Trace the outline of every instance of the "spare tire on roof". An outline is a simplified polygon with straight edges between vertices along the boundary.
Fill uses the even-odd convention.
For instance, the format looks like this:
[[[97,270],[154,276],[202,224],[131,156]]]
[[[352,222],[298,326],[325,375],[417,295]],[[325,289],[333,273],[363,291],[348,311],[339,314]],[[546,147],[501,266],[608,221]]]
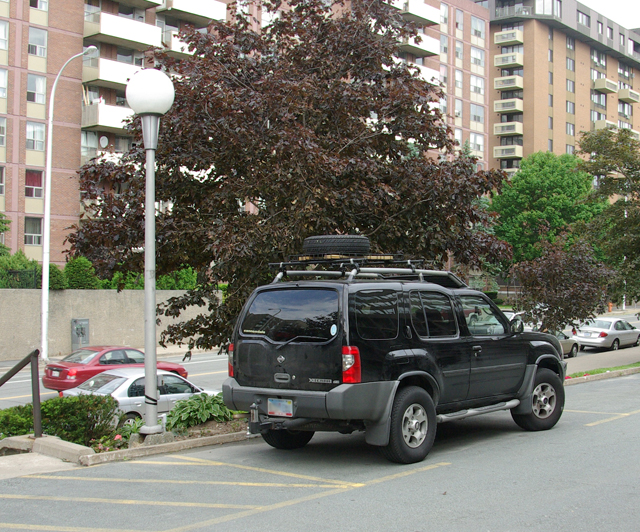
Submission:
[[[367,237],[358,235],[320,235],[306,238],[303,243],[303,253],[316,255],[321,254],[337,253],[344,254],[368,254],[370,250],[370,242]]]

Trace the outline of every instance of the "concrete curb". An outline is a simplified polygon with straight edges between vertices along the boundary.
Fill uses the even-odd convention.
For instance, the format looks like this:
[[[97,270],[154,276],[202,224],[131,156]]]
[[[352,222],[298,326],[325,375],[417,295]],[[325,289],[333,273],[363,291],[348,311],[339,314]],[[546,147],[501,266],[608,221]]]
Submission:
[[[633,374],[640,373],[640,367],[636,367],[634,368],[629,368],[621,370],[609,371],[603,373],[592,375],[587,375],[582,377],[578,377],[567,379],[565,379],[565,386],[580,384],[586,382],[606,379],[629,375]]]
[[[79,456],[78,461],[79,465],[90,466],[110,462],[167,453],[177,452],[182,450],[242,441],[248,439],[246,432],[237,432],[233,433],[189,439],[155,445],[145,446],[144,445],[133,448]]]

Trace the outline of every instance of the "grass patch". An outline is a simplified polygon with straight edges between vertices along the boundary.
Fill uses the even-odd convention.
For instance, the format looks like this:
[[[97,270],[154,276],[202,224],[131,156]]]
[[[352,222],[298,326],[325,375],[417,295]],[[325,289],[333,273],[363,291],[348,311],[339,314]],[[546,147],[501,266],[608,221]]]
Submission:
[[[582,377],[586,375],[593,375],[600,374],[608,372],[633,368],[640,367],[640,362],[638,362],[633,364],[627,365],[608,368],[602,368],[584,372],[579,372],[568,375],[571,378],[575,378]]]

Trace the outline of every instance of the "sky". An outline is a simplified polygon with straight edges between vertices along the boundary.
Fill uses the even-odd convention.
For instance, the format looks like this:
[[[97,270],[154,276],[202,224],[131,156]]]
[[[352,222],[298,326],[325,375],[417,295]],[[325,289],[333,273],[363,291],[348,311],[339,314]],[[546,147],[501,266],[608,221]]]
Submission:
[[[578,1],[617,23],[627,29],[631,29],[640,28],[640,0],[578,0]]]

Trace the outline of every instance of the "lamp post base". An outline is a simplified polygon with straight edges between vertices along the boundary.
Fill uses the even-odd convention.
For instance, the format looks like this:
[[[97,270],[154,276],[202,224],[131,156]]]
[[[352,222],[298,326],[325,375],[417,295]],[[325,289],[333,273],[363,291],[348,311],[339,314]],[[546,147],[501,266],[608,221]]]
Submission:
[[[139,432],[144,435],[157,434],[164,432],[163,426],[161,425],[149,426],[150,425],[145,425],[141,427]]]

